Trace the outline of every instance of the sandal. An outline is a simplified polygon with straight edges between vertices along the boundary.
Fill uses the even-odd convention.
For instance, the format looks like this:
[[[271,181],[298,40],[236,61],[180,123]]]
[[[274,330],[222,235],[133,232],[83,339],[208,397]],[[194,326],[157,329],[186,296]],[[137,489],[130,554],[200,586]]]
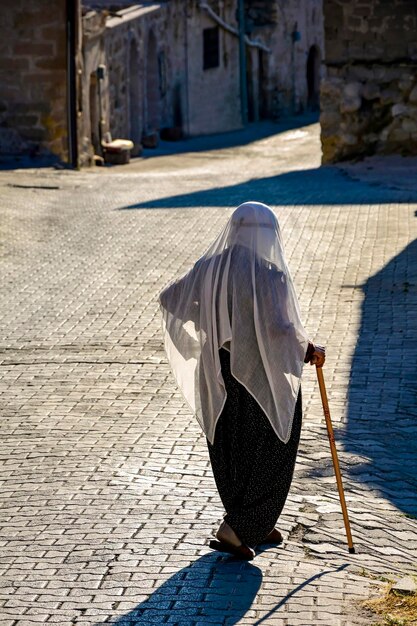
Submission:
[[[225,541],[219,541],[214,539],[209,541],[209,547],[213,549],[221,552],[225,552],[233,555],[243,560],[252,560],[255,556],[255,551],[242,543],[241,545],[237,546]]]

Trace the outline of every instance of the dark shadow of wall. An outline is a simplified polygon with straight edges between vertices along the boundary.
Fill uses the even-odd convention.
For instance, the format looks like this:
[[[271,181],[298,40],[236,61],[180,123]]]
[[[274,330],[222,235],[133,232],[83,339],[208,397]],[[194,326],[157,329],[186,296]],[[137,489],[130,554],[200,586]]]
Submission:
[[[348,401],[348,419],[344,449],[359,456],[357,465],[350,466],[350,473],[359,481],[364,481],[406,514],[417,515],[417,282],[417,240],[415,240],[363,285],[364,296],[360,329],[351,367]]]
[[[372,185],[347,178],[337,167],[322,167],[292,171],[270,177],[251,179],[238,184],[216,188],[205,189],[198,191],[141,202],[129,206],[119,207],[119,210],[159,208],[216,207],[223,206],[233,208],[246,201],[255,200],[272,206],[317,205],[377,204],[394,202],[399,203],[417,201],[417,191],[401,191]]]

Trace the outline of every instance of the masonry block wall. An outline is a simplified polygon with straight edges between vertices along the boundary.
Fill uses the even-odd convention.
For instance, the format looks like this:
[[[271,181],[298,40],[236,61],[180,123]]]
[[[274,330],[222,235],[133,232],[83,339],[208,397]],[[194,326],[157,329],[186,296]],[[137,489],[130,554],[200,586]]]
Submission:
[[[324,0],[325,42],[327,74],[321,85],[321,118],[323,162],[327,163],[377,153],[417,154],[417,1],[408,0]]]
[[[139,9],[135,12],[123,14],[122,18],[116,16],[107,22],[104,45],[109,77],[109,91],[110,113],[109,124],[113,138],[131,138],[136,145],[141,142],[143,131],[146,125],[145,114],[145,100],[146,96],[145,85],[146,78],[145,63],[147,63],[147,34],[160,33],[159,24],[162,12],[158,9],[142,15]]]
[[[108,87],[109,82],[108,71],[103,72],[105,76],[101,79],[97,69],[101,66],[106,66],[107,59],[105,53],[105,49],[103,36],[106,26],[106,13],[90,11],[82,17],[82,78],[79,89],[79,106],[83,114],[78,116],[79,148],[79,162],[81,166],[92,165],[94,154],[101,155],[101,142],[105,132],[109,131],[109,110]]]
[[[197,3],[190,3],[188,11],[187,30],[187,56],[189,60],[187,74],[188,104],[189,118],[187,131],[189,135],[207,134],[234,130],[242,127],[240,92],[239,55],[239,38],[220,27],[218,32],[219,42],[219,61],[216,67],[203,68],[203,31],[217,26],[210,16],[199,8]],[[228,0],[219,5],[217,12],[224,22],[236,28],[236,1]]]
[[[66,73],[66,0],[56,0],[52,3],[48,0],[16,0],[2,3],[0,10],[0,154],[53,154],[62,159],[67,161],[67,96]]]
[[[246,23],[251,37],[255,40],[259,39],[269,48],[269,52],[253,49],[252,56],[257,54],[259,60],[260,112],[263,117],[278,118],[289,114],[298,113],[308,108],[317,108],[319,86],[322,73],[323,43],[323,25],[322,0],[291,0],[291,2],[279,3],[268,0],[246,0]]]
[[[219,60],[215,67],[203,69],[203,30],[218,26],[216,22],[192,0],[172,0],[168,3],[130,7],[120,10],[116,16],[104,16],[93,11],[83,16],[83,62],[84,142],[87,147],[94,119],[94,90],[90,86],[98,63],[106,64],[107,76],[102,85],[101,96],[106,130],[110,130],[113,138],[131,138],[136,146],[148,135],[168,129],[181,132],[188,136],[233,130],[242,126],[240,94],[238,37],[219,26]],[[220,4],[212,3],[225,23],[236,27],[236,0],[228,0]],[[91,159],[91,147],[86,162]]]

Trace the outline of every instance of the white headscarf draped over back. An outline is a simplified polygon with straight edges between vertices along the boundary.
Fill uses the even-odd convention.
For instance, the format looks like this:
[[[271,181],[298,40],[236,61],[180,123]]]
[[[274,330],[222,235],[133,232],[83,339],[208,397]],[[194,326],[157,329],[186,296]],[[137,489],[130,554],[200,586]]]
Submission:
[[[274,213],[265,204],[247,201],[236,209],[222,231],[206,252],[185,275],[167,286],[160,295],[166,353],[178,384],[210,442],[214,441],[216,424],[226,401],[226,391],[221,371],[219,349],[223,347],[230,349],[231,374],[251,393],[266,414],[278,437],[284,442],[289,441],[308,338],[301,322],[299,308],[291,277],[285,259],[279,225]]]

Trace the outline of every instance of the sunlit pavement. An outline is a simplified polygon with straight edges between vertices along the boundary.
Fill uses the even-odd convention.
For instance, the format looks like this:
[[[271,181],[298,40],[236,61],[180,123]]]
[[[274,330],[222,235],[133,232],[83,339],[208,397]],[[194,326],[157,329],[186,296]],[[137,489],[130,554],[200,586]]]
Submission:
[[[397,577],[416,569],[417,553],[417,396],[415,383],[417,376],[417,191],[385,188],[383,171],[378,185],[352,180],[337,168],[321,168],[318,124],[277,126],[260,125],[233,137],[194,140],[178,147],[195,150],[175,155],[167,144],[152,158],[138,159],[125,166],[77,172],[48,169],[1,172],[1,297],[2,488],[2,626],[25,626],[40,622],[69,625],[127,624],[341,626],[372,623],[373,618],[360,609],[358,602],[381,589],[381,577]],[[222,515],[203,436],[174,384],[163,350],[156,296],[168,281],[188,268],[202,253],[240,202],[253,199],[272,204],[280,223],[305,322],[312,339],[327,345],[325,374],[357,554],[348,554],[314,368],[306,367],[303,386],[304,428],[293,486],[278,525],[285,536],[284,545],[263,550],[250,564],[211,551],[206,544]]]

